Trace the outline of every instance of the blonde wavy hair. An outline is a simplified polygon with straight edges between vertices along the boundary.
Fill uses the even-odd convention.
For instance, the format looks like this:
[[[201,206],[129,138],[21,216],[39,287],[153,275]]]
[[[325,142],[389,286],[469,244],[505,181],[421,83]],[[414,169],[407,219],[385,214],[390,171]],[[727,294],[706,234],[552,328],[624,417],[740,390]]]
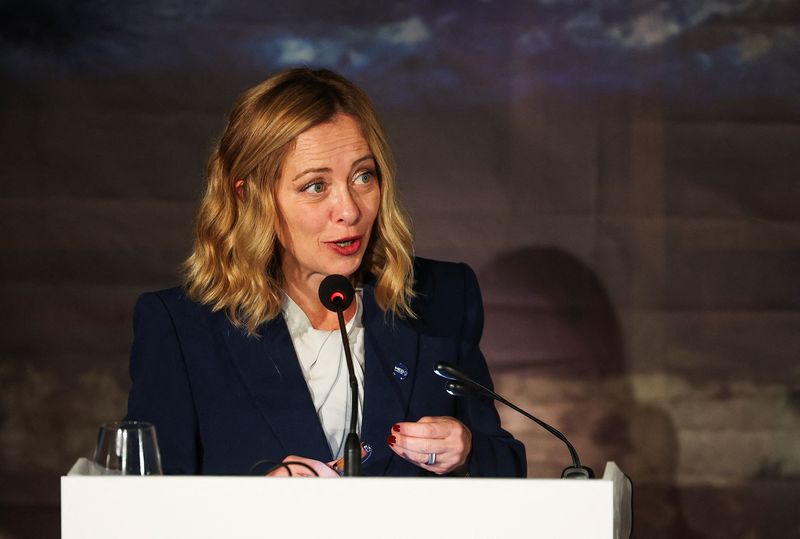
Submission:
[[[207,186],[196,217],[193,251],[183,265],[184,284],[188,297],[217,311],[224,310],[232,322],[252,335],[258,335],[258,326],[279,314],[282,305],[280,250],[277,233],[280,217],[276,199],[276,186],[281,175],[282,164],[298,135],[343,113],[352,117],[358,122],[376,162],[381,198],[379,210],[357,279],[362,279],[371,274],[375,279],[375,297],[382,311],[403,317],[415,317],[409,304],[413,294],[413,245],[410,223],[396,196],[394,161],[387,137],[367,96],[351,82],[332,71],[297,68],[281,72],[244,92],[234,105],[223,133],[209,160]],[[238,180],[245,180],[245,190],[240,200],[235,186]]]

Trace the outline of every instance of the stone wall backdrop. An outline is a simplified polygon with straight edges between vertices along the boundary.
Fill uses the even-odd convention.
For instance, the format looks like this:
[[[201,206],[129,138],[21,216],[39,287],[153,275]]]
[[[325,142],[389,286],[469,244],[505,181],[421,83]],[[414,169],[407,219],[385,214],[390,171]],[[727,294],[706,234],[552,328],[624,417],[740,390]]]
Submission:
[[[133,302],[140,293],[177,283],[177,266],[188,253],[192,215],[202,187],[205,160],[237,93],[280,68],[300,64],[337,69],[366,87],[381,112],[397,153],[403,199],[414,217],[419,255],[469,262],[479,274],[487,312],[483,347],[500,393],[561,428],[599,474],[607,460],[616,460],[634,480],[636,537],[800,538],[800,131],[800,4],[793,0],[669,0],[658,2],[549,1],[335,2],[300,0],[280,6],[249,0],[145,0],[141,2],[6,0],[0,7],[0,387],[0,538],[57,537],[59,532],[59,478],[78,457],[90,455],[99,424],[125,415]],[[504,425],[527,444],[530,478],[556,477],[568,461],[564,447],[524,419],[501,409]]]

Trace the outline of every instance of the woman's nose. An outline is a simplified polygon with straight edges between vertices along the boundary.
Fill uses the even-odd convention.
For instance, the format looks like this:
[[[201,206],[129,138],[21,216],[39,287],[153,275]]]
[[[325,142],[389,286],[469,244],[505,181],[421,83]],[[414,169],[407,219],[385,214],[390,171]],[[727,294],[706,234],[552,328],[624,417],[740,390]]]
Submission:
[[[357,223],[361,214],[358,202],[349,189],[345,188],[340,190],[334,200],[333,215],[334,221],[347,225],[351,225]]]

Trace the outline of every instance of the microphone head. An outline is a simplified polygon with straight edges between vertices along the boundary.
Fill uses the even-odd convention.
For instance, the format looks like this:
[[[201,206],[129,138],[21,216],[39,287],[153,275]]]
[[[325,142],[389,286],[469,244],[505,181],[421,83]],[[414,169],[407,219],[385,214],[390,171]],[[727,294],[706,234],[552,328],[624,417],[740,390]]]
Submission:
[[[458,380],[462,379],[461,373],[451,364],[444,361],[439,361],[434,367],[434,373],[439,376],[448,380]]]
[[[329,310],[335,312],[340,312],[346,310],[352,302],[354,294],[354,289],[349,279],[342,275],[334,274],[324,278],[320,285],[318,293],[321,303]]]
[[[450,381],[445,384],[445,388],[446,392],[452,396],[457,397],[474,397],[478,395],[474,388],[464,383],[457,381]]]

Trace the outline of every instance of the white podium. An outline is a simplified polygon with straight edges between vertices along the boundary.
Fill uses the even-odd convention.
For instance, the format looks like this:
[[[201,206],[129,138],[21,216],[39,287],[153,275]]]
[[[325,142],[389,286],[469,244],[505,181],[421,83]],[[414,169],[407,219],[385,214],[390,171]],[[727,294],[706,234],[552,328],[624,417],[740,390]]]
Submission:
[[[306,537],[327,539],[364,536],[397,537],[519,538],[523,537],[599,539],[626,538],[630,536],[630,483],[615,464],[608,463],[602,480],[555,480],[460,478],[344,478],[340,479],[188,476],[126,477],[68,475],[61,478],[62,539],[223,538]]]

